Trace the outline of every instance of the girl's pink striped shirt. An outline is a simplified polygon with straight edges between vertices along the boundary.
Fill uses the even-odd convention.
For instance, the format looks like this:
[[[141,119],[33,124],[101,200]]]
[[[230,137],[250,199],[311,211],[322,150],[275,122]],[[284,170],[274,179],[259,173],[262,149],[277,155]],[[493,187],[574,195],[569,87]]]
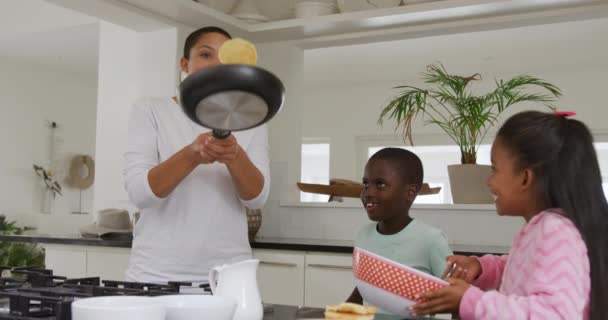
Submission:
[[[479,258],[482,268],[482,273],[476,281],[465,293],[462,299],[459,312],[462,319],[588,319],[588,311],[590,295],[590,269],[586,246],[577,228],[560,210],[553,209],[539,213],[523,226],[514,239],[509,255],[501,256],[487,255]]]

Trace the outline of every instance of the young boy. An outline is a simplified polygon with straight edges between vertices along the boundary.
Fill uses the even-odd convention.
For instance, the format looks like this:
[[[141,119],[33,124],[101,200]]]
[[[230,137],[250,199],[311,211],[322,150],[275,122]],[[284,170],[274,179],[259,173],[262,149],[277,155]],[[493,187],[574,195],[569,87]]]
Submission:
[[[409,216],[409,210],[421,188],[423,179],[423,168],[420,159],[413,153],[404,149],[396,148],[384,148],[373,155],[366,164],[363,180],[364,188],[361,194],[361,199],[370,220],[375,221],[363,227],[358,233],[355,239],[355,246],[432,275],[440,277],[446,267],[446,257],[453,254],[449,247],[447,239],[443,232]],[[363,304],[363,299],[356,287],[346,302]]]

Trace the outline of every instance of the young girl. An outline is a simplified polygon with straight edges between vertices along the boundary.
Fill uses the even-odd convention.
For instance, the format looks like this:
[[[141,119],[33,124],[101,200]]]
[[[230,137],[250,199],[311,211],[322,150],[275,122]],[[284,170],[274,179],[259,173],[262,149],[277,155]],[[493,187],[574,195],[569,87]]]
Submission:
[[[497,257],[489,255],[479,258],[452,256],[448,258],[448,265],[454,270],[448,280],[451,286],[419,295],[422,301],[413,306],[412,311],[418,315],[445,312],[460,313],[461,319],[605,319],[608,315],[608,205],[602,189],[601,175],[590,131],[582,122],[567,118],[573,113],[560,113],[552,114],[530,111],[517,114],[506,121],[499,131],[492,147],[492,160],[493,172],[488,184],[495,198],[498,215],[521,216],[527,221],[515,238],[509,255]]]

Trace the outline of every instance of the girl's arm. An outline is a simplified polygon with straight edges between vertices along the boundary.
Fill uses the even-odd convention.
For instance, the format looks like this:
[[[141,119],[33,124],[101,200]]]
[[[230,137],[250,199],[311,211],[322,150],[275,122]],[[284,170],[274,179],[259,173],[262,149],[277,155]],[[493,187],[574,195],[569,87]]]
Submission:
[[[576,229],[572,224],[560,222],[541,226],[533,248],[526,248],[529,252],[520,262],[515,261],[506,281],[510,281],[510,287],[517,288],[518,292],[507,295],[497,291],[484,292],[478,288],[472,287],[468,288],[462,298],[459,309],[462,319],[583,319],[590,294],[590,271],[585,243]],[[501,270],[499,260],[485,260],[484,265],[490,265],[495,264],[494,269]]]
[[[507,255],[495,256],[497,255],[485,255],[480,258],[476,258],[480,262],[481,268],[481,273],[478,277],[473,284],[478,287],[484,290],[499,289],[504,269],[509,256]]]

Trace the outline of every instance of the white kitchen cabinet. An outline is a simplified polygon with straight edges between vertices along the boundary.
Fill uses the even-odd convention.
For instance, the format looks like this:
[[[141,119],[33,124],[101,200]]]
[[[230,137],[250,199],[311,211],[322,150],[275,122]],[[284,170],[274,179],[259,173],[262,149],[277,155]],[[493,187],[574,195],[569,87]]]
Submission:
[[[87,276],[92,277],[100,277],[104,280],[112,280],[123,281],[125,277],[125,272],[127,268],[130,251],[130,249],[126,248],[91,247],[87,251]]]
[[[310,307],[324,307],[328,304],[336,304],[345,301],[353,291],[355,284],[352,269],[352,254],[312,253],[306,254],[305,279],[305,290],[304,305]]]
[[[71,278],[81,278],[86,276],[87,272],[87,254],[86,247],[67,245],[55,245],[45,244],[43,246],[45,250],[45,264],[47,269],[53,270],[54,275],[65,276]]]
[[[104,280],[124,280],[124,275],[127,267],[130,250],[129,248],[119,248],[71,245],[52,245],[48,244],[44,245],[45,251],[45,263],[47,269],[52,269],[55,275],[64,276],[71,278],[94,277],[100,277]]]
[[[261,294],[263,303],[268,303],[292,305],[300,306],[304,304],[304,270],[305,252],[291,251],[269,250],[256,249],[252,252],[256,259],[260,260],[260,264],[258,270],[258,284]]]
[[[333,304],[345,301],[354,288],[354,280],[352,272],[352,255],[348,254],[277,250],[273,249],[254,249],[253,257],[261,261],[258,270],[258,284],[263,302],[268,303],[315,307],[323,307],[328,304]],[[53,269],[55,274],[72,278],[79,277],[100,277],[105,280],[123,280],[127,266],[130,252],[130,248],[120,248],[68,245],[45,245],[47,268]]]

